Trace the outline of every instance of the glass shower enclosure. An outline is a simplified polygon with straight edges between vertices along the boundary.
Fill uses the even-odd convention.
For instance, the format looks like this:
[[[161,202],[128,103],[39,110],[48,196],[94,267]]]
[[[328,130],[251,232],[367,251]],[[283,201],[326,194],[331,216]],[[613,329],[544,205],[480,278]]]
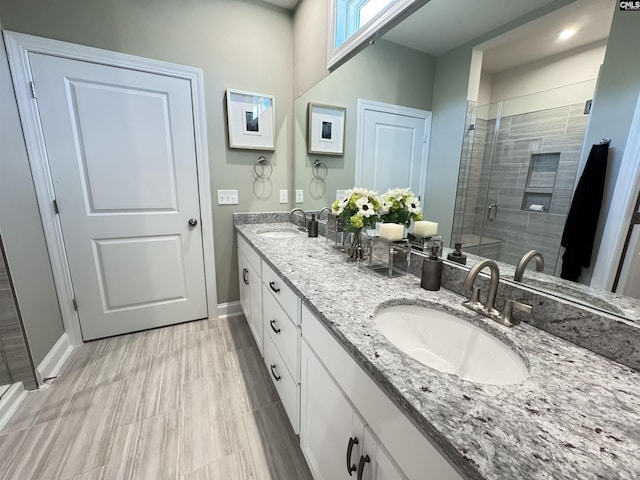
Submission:
[[[458,183],[452,242],[463,242],[463,249],[468,252],[510,264],[516,265],[523,254],[534,249],[542,253],[545,260],[545,273],[554,274],[559,267],[560,243],[576,180],[588,117],[590,103],[597,81],[592,80],[481,106],[469,105]]]
[[[29,389],[37,388],[36,378],[22,325],[11,282],[10,273],[7,264],[1,236],[0,237],[0,399],[6,393],[12,384],[21,382],[24,388]]]

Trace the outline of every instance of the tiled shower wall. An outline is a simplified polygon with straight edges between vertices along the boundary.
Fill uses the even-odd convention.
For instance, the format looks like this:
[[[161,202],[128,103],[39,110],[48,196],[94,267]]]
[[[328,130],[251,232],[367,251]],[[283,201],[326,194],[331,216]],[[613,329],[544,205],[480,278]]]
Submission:
[[[464,204],[464,216],[461,224],[453,222],[460,235],[480,235],[482,218],[486,213],[484,200],[488,189],[487,204],[495,203],[499,206],[496,221],[485,221],[484,238],[496,240],[481,247],[479,254],[515,265],[523,253],[531,249],[540,250],[545,258],[545,272],[553,274],[559,253],[560,241],[570,203],[588,116],[583,113],[584,105],[577,104],[501,118],[498,129],[492,171],[491,161],[496,120],[474,119],[475,129],[467,131],[467,140],[463,152],[463,163],[468,171],[468,180],[459,182],[465,192],[464,203],[456,206],[459,211]],[[532,154],[559,153],[558,168],[552,192],[549,212],[534,212],[523,209],[523,200]],[[464,159],[464,151],[468,152],[469,159]]]
[[[6,370],[4,359],[0,357],[0,385],[23,381],[26,389],[32,389],[37,387],[32,368],[31,362],[23,334],[9,279],[8,271],[2,249],[2,243],[0,238],[0,340],[6,356]]]

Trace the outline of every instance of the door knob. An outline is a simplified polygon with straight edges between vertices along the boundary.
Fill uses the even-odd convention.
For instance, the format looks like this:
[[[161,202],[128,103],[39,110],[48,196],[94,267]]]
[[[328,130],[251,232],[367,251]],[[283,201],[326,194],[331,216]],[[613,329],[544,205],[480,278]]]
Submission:
[[[189,225],[193,227],[197,225],[198,223],[197,219],[193,218],[191,218],[188,222]]]

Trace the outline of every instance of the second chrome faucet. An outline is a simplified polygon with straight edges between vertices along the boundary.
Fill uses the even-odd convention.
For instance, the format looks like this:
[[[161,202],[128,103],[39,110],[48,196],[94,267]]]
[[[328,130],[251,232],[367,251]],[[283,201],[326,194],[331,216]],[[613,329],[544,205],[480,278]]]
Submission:
[[[500,275],[497,263],[492,260],[486,259],[477,263],[471,268],[466,277],[463,284],[466,291],[472,291],[471,299],[463,303],[464,306],[470,309],[499,322],[503,325],[511,327],[519,323],[512,315],[514,308],[529,313],[532,311],[532,306],[511,300],[507,300],[502,313],[495,308],[495,302],[499,285]],[[484,305],[480,302],[480,287],[475,287],[474,283],[479,273],[487,266],[490,270],[491,275],[489,289],[486,301]]]

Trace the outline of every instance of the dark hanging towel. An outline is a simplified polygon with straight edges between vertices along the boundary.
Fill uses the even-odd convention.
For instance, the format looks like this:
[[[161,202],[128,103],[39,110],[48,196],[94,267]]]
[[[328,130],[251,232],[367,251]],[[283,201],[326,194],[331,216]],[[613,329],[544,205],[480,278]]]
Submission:
[[[593,145],[583,172],[576,189],[571,205],[564,229],[561,244],[566,249],[563,258],[561,278],[577,282],[582,268],[589,268],[604,190],[609,143]]]

